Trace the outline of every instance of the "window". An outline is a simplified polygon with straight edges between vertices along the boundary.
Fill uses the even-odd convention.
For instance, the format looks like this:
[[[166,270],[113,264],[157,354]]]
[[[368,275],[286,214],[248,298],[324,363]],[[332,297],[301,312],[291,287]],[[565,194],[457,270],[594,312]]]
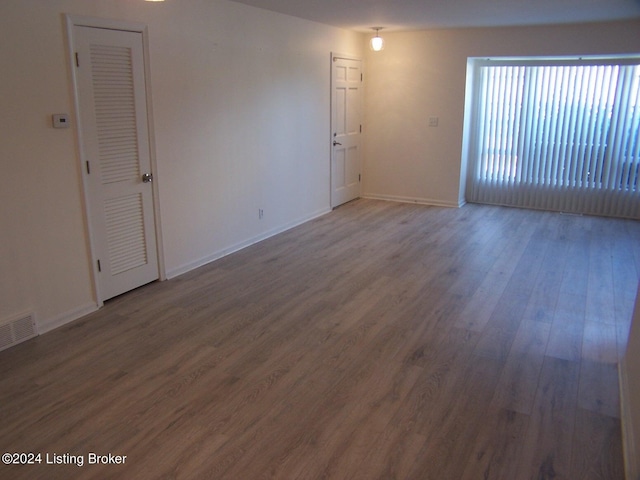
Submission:
[[[640,218],[640,58],[632,61],[620,59],[616,62],[584,63],[562,61],[478,61],[474,63],[473,116],[467,197],[469,201],[593,214]]]

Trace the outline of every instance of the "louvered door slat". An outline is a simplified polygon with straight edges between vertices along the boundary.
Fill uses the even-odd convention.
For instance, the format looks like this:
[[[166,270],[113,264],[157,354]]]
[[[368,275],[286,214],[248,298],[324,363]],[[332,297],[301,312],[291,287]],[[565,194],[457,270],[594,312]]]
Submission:
[[[130,269],[146,264],[146,252],[143,217],[142,199],[140,193],[124,197],[105,201],[105,213],[111,273],[116,275]]]
[[[97,134],[100,147],[100,162],[103,184],[137,179],[140,175],[137,142],[136,116],[131,49],[123,47],[92,45],[90,49],[91,55]]]

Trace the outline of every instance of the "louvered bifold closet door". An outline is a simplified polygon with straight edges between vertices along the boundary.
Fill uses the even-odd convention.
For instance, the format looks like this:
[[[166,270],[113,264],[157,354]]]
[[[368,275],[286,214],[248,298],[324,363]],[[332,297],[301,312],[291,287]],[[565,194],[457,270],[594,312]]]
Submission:
[[[475,71],[475,117],[471,156],[471,170],[467,199],[476,202],[601,215],[640,218],[640,66],[629,60],[626,64],[536,64],[532,62],[498,64],[480,64]]]
[[[91,196],[92,214],[96,216],[96,245],[99,253],[101,284],[106,299],[158,278],[153,212],[152,185],[142,182],[142,174],[150,172],[150,163],[142,41],[140,33],[81,27],[75,27],[87,41],[79,49],[78,68],[87,78],[80,86],[88,90],[82,98],[89,104],[82,109],[83,115],[85,154],[89,162],[88,173],[93,192]]]

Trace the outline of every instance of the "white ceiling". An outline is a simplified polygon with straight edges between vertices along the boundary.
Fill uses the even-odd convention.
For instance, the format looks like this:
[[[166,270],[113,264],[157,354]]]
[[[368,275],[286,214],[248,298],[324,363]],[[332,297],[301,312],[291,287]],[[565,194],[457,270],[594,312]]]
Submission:
[[[371,31],[371,27],[380,26],[387,30],[412,30],[440,28],[486,26],[507,26],[572,23],[640,18],[640,0],[233,0],[241,3],[321,23],[358,31]]]

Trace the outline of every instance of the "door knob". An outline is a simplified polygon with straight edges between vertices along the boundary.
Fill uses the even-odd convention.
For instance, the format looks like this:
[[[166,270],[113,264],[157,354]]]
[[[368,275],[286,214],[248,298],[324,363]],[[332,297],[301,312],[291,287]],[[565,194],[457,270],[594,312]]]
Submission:
[[[152,173],[144,173],[142,176],[142,182],[145,183],[151,183],[153,179],[153,177]]]
[[[339,145],[343,145],[342,144],[334,140],[333,142],[333,146]]]

